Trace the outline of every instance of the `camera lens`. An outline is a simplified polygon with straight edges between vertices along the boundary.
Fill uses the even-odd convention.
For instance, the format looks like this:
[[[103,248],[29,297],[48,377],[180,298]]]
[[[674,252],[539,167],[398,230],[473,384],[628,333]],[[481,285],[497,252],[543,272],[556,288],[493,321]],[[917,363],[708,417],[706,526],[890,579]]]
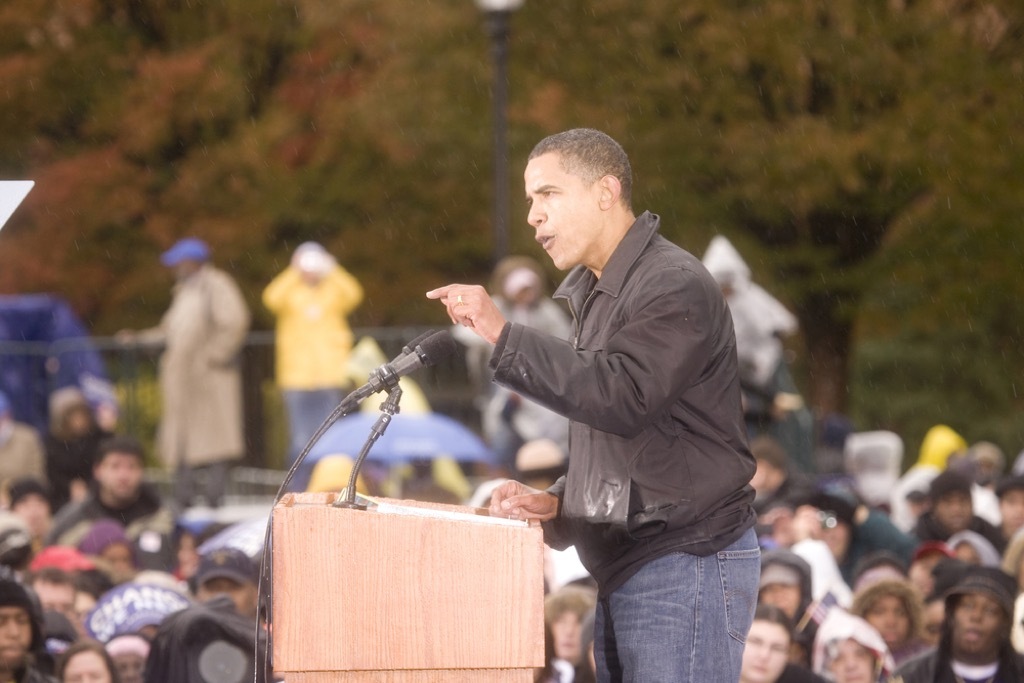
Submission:
[[[838,521],[834,513],[827,511],[819,511],[818,516],[822,529],[831,529],[837,527]]]
[[[200,673],[206,683],[242,683],[248,678],[252,671],[249,659],[241,649],[223,640],[218,640],[205,647],[200,655],[198,663]]]

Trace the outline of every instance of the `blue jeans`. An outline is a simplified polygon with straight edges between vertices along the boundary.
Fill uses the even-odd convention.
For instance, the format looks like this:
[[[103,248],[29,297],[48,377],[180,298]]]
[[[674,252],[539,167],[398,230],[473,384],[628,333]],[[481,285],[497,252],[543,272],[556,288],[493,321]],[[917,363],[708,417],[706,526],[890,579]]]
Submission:
[[[645,565],[621,587],[599,601],[595,621],[595,653],[598,683],[734,683],[739,680],[743,650],[755,609],[760,571],[760,555],[755,532],[751,529],[729,547],[705,558],[680,552],[658,558]]]
[[[337,388],[310,390],[283,390],[282,394],[288,416],[289,432],[288,468],[293,462],[322,423],[340,403],[343,398],[342,390]]]

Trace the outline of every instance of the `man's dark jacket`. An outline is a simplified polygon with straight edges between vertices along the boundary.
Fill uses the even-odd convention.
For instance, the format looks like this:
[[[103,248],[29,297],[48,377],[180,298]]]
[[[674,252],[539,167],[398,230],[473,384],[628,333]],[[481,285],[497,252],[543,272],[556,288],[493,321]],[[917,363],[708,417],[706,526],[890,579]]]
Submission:
[[[156,489],[150,484],[142,484],[138,498],[128,506],[118,509],[107,507],[100,501],[97,486],[94,482],[89,496],[82,501],[69,503],[56,516],[46,540],[47,545],[57,544],[76,547],[95,522],[101,519],[111,519],[123,525],[127,536],[135,545],[137,558],[141,568],[169,571],[175,566],[176,556],[173,541],[177,512],[170,506],[163,503]]]
[[[572,270],[554,295],[568,300],[575,327],[575,340],[560,340],[520,324],[506,324],[491,359],[496,381],[571,419],[569,472],[549,490],[561,498],[559,518],[545,525],[546,541],[556,547],[574,546],[604,595],[614,590],[648,561],[679,550],[705,556],[729,546],[754,524],[752,478],[756,463],[748,448],[742,414],[733,321],[718,285],[697,258],[658,235],[659,218],[648,212],[640,216],[614,251],[599,280],[582,265]]]
[[[919,518],[913,531],[914,535],[922,542],[927,541],[947,541],[953,534],[938,521],[932,511],[926,511]],[[999,528],[976,514],[972,518],[968,529],[981,535],[989,541],[997,551],[1001,554],[1005,551],[1007,543]]]
[[[152,643],[152,648],[146,662],[145,683],[265,683],[273,678],[266,675],[270,666],[267,649],[268,645],[265,631],[258,626],[255,619],[238,614],[232,601],[227,596],[218,596],[204,603],[192,605],[169,616],[161,623]],[[219,676],[203,675],[204,671],[216,673],[220,671]],[[221,650],[206,650],[212,645],[218,646]],[[286,627],[301,628],[305,625],[297,624]]]

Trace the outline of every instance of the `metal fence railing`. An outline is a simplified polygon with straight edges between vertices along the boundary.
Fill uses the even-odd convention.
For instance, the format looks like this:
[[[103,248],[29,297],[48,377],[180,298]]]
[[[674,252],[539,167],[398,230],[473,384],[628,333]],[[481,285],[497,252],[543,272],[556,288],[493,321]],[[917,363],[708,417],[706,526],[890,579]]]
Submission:
[[[45,343],[0,341],[0,388],[31,406],[35,419],[20,418],[46,429],[48,397],[57,386],[61,365],[77,354],[89,353],[98,355],[119,403],[118,430],[135,435],[148,445],[152,444],[160,414],[160,396],[157,383],[158,348],[124,344],[112,337],[80,337]],[[242,353],[244,412],[247,452],[243,465],[257,469],[280,469],[284,460],[286,433],[284,412],[274,377],[274,334],[270,331],[254,331],[249,334]],[[474,401],[478,389],[467,370],[464,355],[456,354],[435,366],[421,370],[415,376],[432,408],[457,419],[479,431],[479,419]],[[397,355],[404,344],[427,329],[411,326],[355,329],[356,340],[368,336],[375,340],[387,359]],[[12,387],[3,381],[15,366],[20,366],[18,386]],[[272,480],[257,485],[262,490],[274,487]]]

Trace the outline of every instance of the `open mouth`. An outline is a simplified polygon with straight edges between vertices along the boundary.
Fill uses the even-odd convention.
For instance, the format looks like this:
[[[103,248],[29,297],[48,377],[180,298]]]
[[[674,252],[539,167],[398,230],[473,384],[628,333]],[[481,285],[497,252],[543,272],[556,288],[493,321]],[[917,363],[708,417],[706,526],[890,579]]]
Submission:
[[[977,644],[983,640],[983,636],[981,632],[977,630],[973,629],[969,629],[964,632],[963,637],[963,641],[967,643],[973,644]]]

